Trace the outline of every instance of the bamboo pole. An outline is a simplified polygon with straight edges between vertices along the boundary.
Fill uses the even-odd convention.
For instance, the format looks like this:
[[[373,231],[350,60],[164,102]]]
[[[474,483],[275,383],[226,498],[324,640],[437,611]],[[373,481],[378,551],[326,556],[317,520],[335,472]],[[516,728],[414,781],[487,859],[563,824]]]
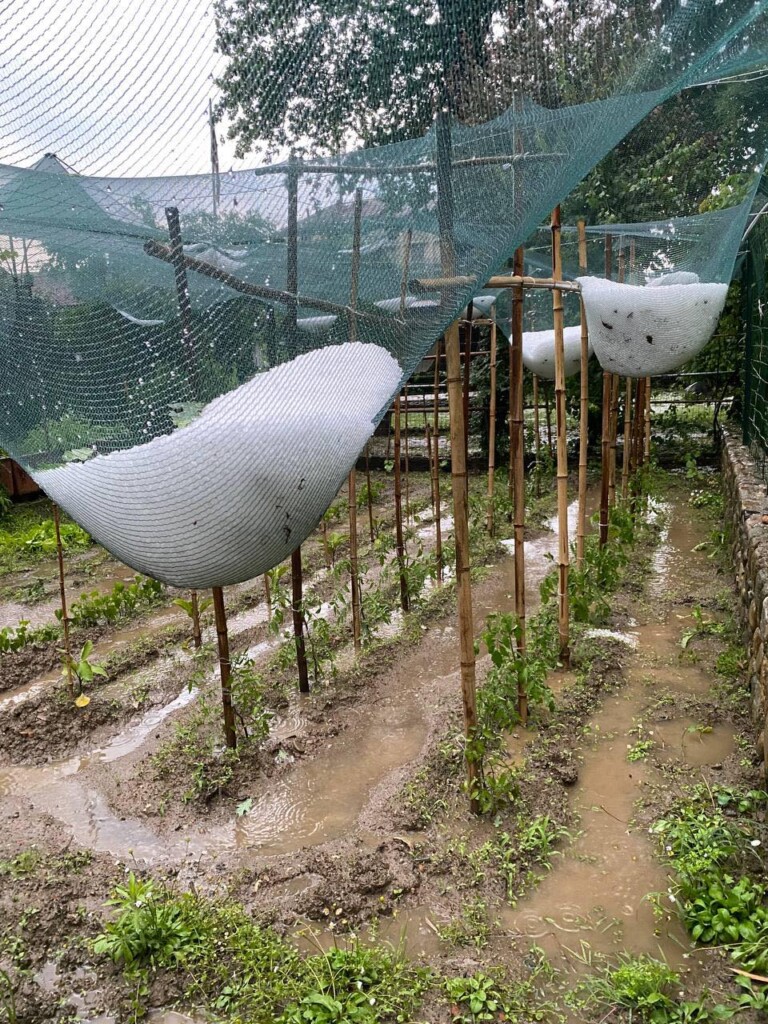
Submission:
[[[271,621],[272,615],[272,609],[271,586],[269,574],[265,572],[263,579],[264,579],[265,599],[267,609],[268,621]]]
[[[564,312],[562,292],[556,289],[552,291],[555,345],[555,384],[557,457],[558,532],[559,536],[558,553],[559,568],[558,609],[559,652],[562,663],[567,668],[570,663],[569,630],[569,595],[568,591],[569,567],[567,428],[564,341]],[[558,205],[552,212],[551,222],[553,279],[558,280],[562,277],[561,244],[561,211]]]
[[[650,462],[651,437],[651,377],[646,377],[644,419],[644,463]]]
[[[199,609],[198,594],[194,588],[191,592],[192,628],[193,634],[193,644],[194,648],[199,650],[202,646],[202,638]]]
[[[434,380],[433,409],[433,482],[435,534],[435,552],[437,581],[440,585],[443,580],[441,509],[439,466],[439,404],[440,364],[442,344],[442,339],[438,339],[436,349]]]
[[[633,459],[635,436],[633,429],[632,410],[633,395],[631,378],[627,377],[625,386],[624,415],[624,433],[623,444],[621,489],[622,499],[626,501],[628,497],[630,469]]]
[[[511,304],[511,334],[512,344],[510,349],[511,389],[510,393],[511,447],[513,486],[515,612],[519,630],[518,649],[521,654],[525,654],[527,647],[525,565],[525,520],[524,431],[522,337],[523,333],[524,292],[520,285],[512,289]],[[518,714],[523,725],[527,725],[528,711],[527,691],[520,682],[517,693]],[[516,271],[521,270],[524,264],[524,251],[521,246],[514,252],[513,267]]]
[[[71,645],[65,583],[63,548],[61,535],[59,507],[54,502],[53,509],[57,555],[60,597],[62,616],[62,623],[64,638],[64,650],[66,661],[66,674],[68,690],[71,698],[74,699],[76,695],[73,675]]]
[[[286,176],[287,198],[286,262],[286,289],[289,294],[286,304],[287,339],[290,348],[295,348],[297,342],[298,246],[298,173],[294,156],[291,154],[288,164],[288,172]]]
[[[473,304],[470,300],[467,307],[467,317],[464,336],[464,364],[463,369],[464,375],[463,392],[466,460],[468,461],[469,453],[468,449],[469,439],[470,409],[469,411],[470,389],[471,357],[473,326],[472,322],[473,312]]]
[[[410,488],[409,475],[410,460],[409,455],[409,419],[408,415],[409,401],[408,387],[406,383],[403,390],[404,400],[404,432],[403,436],[404,460],[405,496],[406,523],[410,523],[411,519]]]
[[[619,409],[619,374],[612,374],[611,389],[610,422],[610,446],[609,469],[609,503],[611,507],[615,504],[616,484],[617,450],[618,423]]]
[[[348,484],[349,527],[351,590],[352,616],[354,650],[359,652],[361,644],[361,616],[360,589],[358,573],[357,511],[356,482],[356,471],[354,467],[349,473]]]
[[[192,324],[192,311],[180,225],[179,211],[177,207],[166,207],[165,212],[169,231],[170,247],[168,251],[169,261],[173,267],[182,332],[182,348],[191,390],[194,396],[197,392],[197,372]]]
[[[599,542],[601,547],[607,543],[608,539],[610,492],[610,406],[613,375],[607,371],[603,371],[601,445],[601,489],[599,527]]]
[[[535,464],[536,496],[540,497],[540,418],[539,414],[540,410],[539,399],[539,380],[538,375],[533,374],[533,406],[534,428],[534,450]]]
[[[496,360],[497,356],[497,337],[496,308],[494,303],[491,310],[490,343],[490,397],[488,443],[488,490],[487,531],[492,537],[494,533],[494,508],[496,417],[497,395],[496,396],[497,376]]]
[[[369,444],[366,442],[365,451],[365,465],[367,496],[367,501],[369,525],[370,541],[372,545],[375,540],[375,534],[373,510],[373,504],[370,472],[369,451]]]
[[[468,523],[468,490],[464,412],[460,358],[459,326],[455,322],[449,327],[445,337],[450,415],[452,482],[454,513],[454,533],[456,553],[456,573],[458,600],[458,624],[460,640],[460,664],[465,733],[468,743],[473,739],[477,726],[475,662]],[[466,759],[467,775],[472,811],[477,812],[478,767],[474,760]]]
[[[222,695],[224,732],[226,746],[230,749],[236,749],[237,743],[231,689],[231,666],[229,648],[226,612],[224,602],[223,591],[221,587],[213,587],[212,590],[217,636]]]
[[[576,556],[578,569],[583,565],[585,543],[587,514],[586,509],[587,497],[588,443],[589,371],[589,344],[587,322],[583,302],[580,301],[581,346],[580,351],[580,400],[578,492],[578,518]],[[588,265],[587,254],[586,225],[584,220],[578,220],[578,239],[579,267],[582,273],[586,272]]]
[[[362,208],[363,194],[362,189],[358,187],[355,191],[353,222],[353,235],[351,259],[350,290],[349,340],[353,342],[357,340],[357,307],[359,287],[361,242]]]
[[[291,553],[292,601],[292,615],[299,681],[299,692],[307,693],[310,691],[304,634],[303,591],[303,576],[301,550],[300,545]]]
[[[401,455],[400,397],[399,394],[394,403],[394,462],[396,549],[399,572],[401,603],[402,611],[409,612],[409,598],[407,577],[405,571],[405,549],[403,529],[402,502]]]
[[[551,459],[554,455],[552,431],[550,398],[548,385],[544,385],[544,398],[547,439],[547,445],[550,457]]]

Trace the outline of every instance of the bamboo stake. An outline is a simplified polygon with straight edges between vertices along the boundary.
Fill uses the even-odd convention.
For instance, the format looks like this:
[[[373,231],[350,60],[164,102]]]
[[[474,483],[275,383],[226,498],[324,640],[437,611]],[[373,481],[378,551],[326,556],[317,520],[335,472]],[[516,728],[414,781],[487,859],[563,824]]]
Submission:
[[[603,370],[602,407],[601,449],[601,490],[599,528],[600,535],[599,542],[601,547],[607,543],[608,539],[610,492],[610,408],[612,384],[612,373]]]
[[[294,156],[291,154],[288,164],[288,172],[286,176],[287,196],[286,265],[286,289],[290,296],[286,303],[286,314],[287,336],[289,347],[295,348],[297,341],[298,245],[298,173]]]
[[[365,451],[365,468],[366,476],[367,498],[369,524],[370,540],[372,545],[375,540],[375,536],[372,493],[371,482],[369,456],[369,444],[366,442]]]
[[[497,329],[496,320],[496,308],[494,303],[491,310],[490,345],[490,399],[488,441],[488,490],[487,531],[492,537],[494,533],[494,509],[495,461],[496,407],[497,403],[496,388]]]
[[[394,406],[394,464],[396,547],[399,575],[401,602],[403,612],[409,612],[409,601],[408,584],[405,569],[405,550],[403,530],[402,503],[401,458],[400,398],[398,394]]]
[[[619,392],[619,374],[612,374],[611,389],[610,422],[610,446],[609,469],[609,503],[612,507],[615,503],[616,481],[617,450],[618,418],[619,406],[618,402]]]
[[[441,584],[443,579],[442,543],[441,529],[441,504],[439,466],[439,402],[440,366],[442,339],[438,339],[436,349],[434,380],[433,409],[433,480],[435,535],[435,551],[437,582]]]
[[[291,553],[292,599],[292,614],[299,681],[299,692],[307,693],[310,691],[304,634],[303,591],[303,576],[301,552],[300,546]]]
[[[510,351],[511,383],[510,404],[512,467],[514,506],[514,550],[515,612],[519,630],[518,649],[521,654],[525,654],[527,647],[525,565],[525,510],[524,441],[523,364],[522,359],[523,309],[524,295],[522,287],[512,288],[511,307],[512,314],[511,327],[512,344]],[[527,725],[528,703],[526,689],[520,682],[517,692],[518,713],[522,724]],[[524,263],[524,251],[522,246],[515,251],[513,265],[515,271],[522,270]]]
[[[358,573],[357,513],[356,482],[356,471],[354,467],[349,473],[348,482],[348,495],[350,542],[351,599],[354,649],[359,652],[361,644],[361,618],[360,589]]]
[[[586,316],[583,302],[580,302],[581,347],[580,352],[580,408],[579,431],[578,507],[577,546],[576,548],[577,568],[581,568],[583,562],[586,532],[586,522],[588,451],[589,368],[589,343]],[[588,263],[587,257],[586,225],[584,220],[578,220],[578,237],[579,267],[582,272],[586,272]]]
[[[70,636],[65,584],[63,548],[61,537],[59,505],[53,504],[53,514],[55,530],[61,607],[62,615],[62,624],[64,636],[64,647],[66,662],[66,672],[67,684],[70,696],[74,700],[76,695],[73,674]]]
[[[361,241],[362,205],[363,193],[361,188],[356,188],[355,193],[353,223],[353,233],[350,280],[350,293],[349,340],[353,342],[357,340],[357,306],[359,286]]]
[[[544,385],[544,397],[546,424],[547,442],[550,458],[554,456],[552,432],[551,411],[549,389],[548,385]]]
[[[552,291],[555,345],[555,394],[556,410],[558,525],[559,543],[558,547],[559,569],[558,609],[559,653],[563,665],[567,668],[570,663],[569,632],[569,599],[568,588],[569,570],[567,430],[566,409],[564,340],[564,310],[561,290],[556,289]],[[553,278],[558,281],[562,276],[561,247],[561,211],[558,205],[553,211],[551,221]]]
[[[540,428],[539,405],[539,380],[537,375],[533,373],[533,392],[534,436],[535,472],[536,484],[536,496],[540,497]]]
[[[403,390],[404,396],[404,434],[403,436],[404,458],[405,498],[406,516],[406,522],[410,524],[411,518],[410,491],[409,476],[409,427],[408,412],[409,402],[408,387],[406,383]]]
[[[651,377],[646,377],[646,390],[644,416],[644,463],[650,462],[651,430]]]
[[[464,364],[463,368],[464,374],[463,394],[465,438],[465,455],[467,462],[469,455],[468,449],[469,439],[469,407],[470,385],[471,361],[473,304],[470,300],[467,307],[467,320],[465,325],[464,348]]]
[[[236,749],[237,741],[231,691],[231,669],[226,614],[222,587],[213,587],[212,591],[217,635],[222,695],[224,731],[226,746],[230,749]]]
[[[632,428],[632,380],[627,376],[625,389],[624,428],[624,434],[622,458],[622,470],[621,489],[622,499],[626,501],[628,497],[630,468],[632,461],[635,434]]]
[[[193,634],[193,645],[195,649],[200,649],[202,645],[202,637],[200,621],[198,594],[194,588],[191,592],[192,628]]]
[[[331,568],[332,564],[330,548],[328,543],[327,530],[327,523],[324,515],[321,521],[322,538],[323,542],[325,562],[327,568]]]
[[[454,503],[454,533],[456,553],[456,574],[458,598],[458,624],[460,640],[460,662],[465,734],[469,743],[473,738],[477,727],[475,664],[469,544],[468,509],[468,487],[466,458],[464,410],[460,358],[459,326],[454,321],[445,335],[450,417],[453,505]],[[478,770],[475,761],[467,758],[466,766],[471,805],[473,812],[479,811],[477,800]]]
[[[268,621],[271,621],[272,617],[272,609],[271,586],[270,578],[268,573],[264,573],[264,577],[265,598],[268,617]]]

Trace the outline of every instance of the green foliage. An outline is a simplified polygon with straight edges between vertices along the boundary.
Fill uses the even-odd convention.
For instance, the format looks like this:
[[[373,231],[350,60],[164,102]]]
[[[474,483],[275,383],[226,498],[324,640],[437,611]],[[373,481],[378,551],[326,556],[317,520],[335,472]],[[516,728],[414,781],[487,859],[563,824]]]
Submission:
[[[443,982],[444,991],[450,1002],[453,1024],[472,1024],[484,1021],[508,1021],[512,1024],[533,1024],[537,1022],[562,1019],[538,988],[542,979],[551,979],[552,972],[541,951],[534,946],[529,955],[533,962],[530,972],[524,981],[506,984],[499,972],[487,973],[480,971],[470,975],[446,978]]]
[[[3,627],[0,631],[0,654],[18,651],[29,645],[46,644],[58,638],[60,634],[58,626],[53,624],[46,624],[36,627],[30,627],[28,620],[21,620],[17,627]]]
[[[582,989],[588,1001],[605,1013],[615,1012],[620,1009],[626,1009],[638,1013],[642,1021],[662,1021],[670,1019],[666,1016],[674,1003],[668,992],[679,980],[677,974],[664,963],[648,956],[635,957],[621,953],[616,966],[606,967],[585,982]]]
[[[447,979],[445,983],[445,990],[454,1005],[452,1011],[454,1024],[465,1024],[478,1021],[497,1021],[506,1017],[506,1008],[502,996],[497,987],[497,982],[488,975],[479,972],[468,977],[458,977]]]
[[[143,967],[172,967],[188,957],[200,939],[182,907],[172,900],[151,880],[140,881],[131,871],[127,881],[116,888],[107,905],[116,909],[117,917],[107,924],[104,931],[94,942],[94,952],[108,955],[115,963],[125,966],[131,972]]]
[[[54,520],[44,520],[24,529],[0,531],[0,555],[11,557],[17,553],[23,553],[35,558],[54,555],[56,551],[56,538]],[[82,550],[91,545],[92,539],[78,524],[62,522],[61,527],[62,548],[66,551]]]
[[[764,802],[767,796],[760,791],[741,792],[725,787],[711,792],[697,790],[692,798],[678,805],[673,812],[653,825],[651,831],[659,837],[664,853],[674,866],[676,874],[676,886],[673,894],[688,929],[695,941],[727,948],[732,959],[747,970],[765,972],[768,968],[768,904],[766,900],[766,887],[760,879],[764,876],[764,838],[754,838],[759,826],[754,822],[733,816],[742,806],[747,813]]]
[[[84,684],[91,682],[95,676],[107,677],[107,672],[102,665],[91,660],[94,646],[92,640],[87,640],[76,657],[69,657],[66,652],[62,652],[62,676],[68,677],[70,669],[79,681],[81,691]]]
[[[683,632],[680,643],[684,651],[695,638],[703,636],[715,636],[722,637],[727,635],[731,630],[728,624],[720,621],[709,619],[705,620],[700,606],[695,606],[690,614],[694,620],[694,626]]]
[[[194,605],[191,599],[177,598],[171,603],[185,612],[190,619],[194,619]],[[212,598],[205,598],[201,600],[198,598],[198,614],[201,615],[212,605]]]
[[[133,583],[127,584],[118,580],[108,594],[95,590],[88,594],[82,594],[79,599],[72,604],[69,615],[71,621],[74,625],[84,627],[114,623],[120,619],[129,617],[145,609],[158,605],[166,592],[163,584],[149,577],[137,575]],[[55,614],[60,620],[62,616],[61,610],[57,609]]]

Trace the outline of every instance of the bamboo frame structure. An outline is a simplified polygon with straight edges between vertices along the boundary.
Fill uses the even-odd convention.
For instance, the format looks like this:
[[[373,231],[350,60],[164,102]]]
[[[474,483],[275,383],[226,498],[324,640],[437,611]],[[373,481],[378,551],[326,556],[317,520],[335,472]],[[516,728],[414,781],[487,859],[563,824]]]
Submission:
[[[299,682],[299,692],[306,693],[310,691],[304,632],[303,596],[303,575],[301,551],[300,545],[291,553],[292,601],[291,605]]]
[[[372,545],[375,540],[375,532],[373,510],[373,504],[370,472],[369,449],[369,443],[366,443],[365,450],[365,465],[367,496],[367,503],[369,524],[370,540]]]
[[[497,337],[496,308],[494,303],[491,309],[490,334],[490,390],[489,413],[488,446],[488,483],[487,494],[488,498],[487,519],[487,531],[491,537],[494,533],[494,503],[495,469],[496,419],[497,396],[496,392],[497,386]]]
[[[624,415],[624,431],[622,461],[621,494],[623,500],[628,499],[630,470],[634,460],[635,431],[631,428],[636,425],[636,419],[633,423],[632,415],[633,395],[631,378],[627,377],[625,386]]]
[[[398,394],[394,404],[394,487],[396,538],[396,555],[398,563],[401,603],[401,607],[404,612],[408,612],[410,607],[407,577],[405,570],[405,550],[403,526],[402,501],[401,456],[400,396]]]
[[[379,178],[389,175],[409,175],[417,173],[433,173],[440,168],[436,162],[428,162],[399,165],[388,165],[376,166],[350,162],[344,164],[318,163],[304,164],[294,159],[294,165],[298,174],[321,175],[327,174],[348,177],[357,176]],[[485,156],[467,157],[449,161],[449,167],[456,168],[495,165],[544,162],[555,159],[561,159],[567,154],[555,152],[549,153],[520,153],[512,155],[493,154]],[[281,167],[266,166],[250,170],[248,175],[257,177],[277,174],[284,171]]]
[[[458,623],[460,642],[460,664],[465,734],[469,742],[474,736],[477,726],[475,661],[470,564],[468,510],[468,487],[465,439],[464,409],[460,357],[459,325],[455,321],[446,332],[445,340],[450,416],[452,479],[454,514],[454,534],[456,553],[456,573],[458,600]],[[477,812],[478,765],[469,757],[466,762],[468,785],[472,810]]]
[[[199,650],[202,646],[202,637],[200,621],[198,594],[197,590],[192,589],[191,592],[191,600],[193,643],[194,649]]]
[[[223,591],[222,587],[213,587],[212,592],[217,636],[222,696],[224,732],[226,746],[230,749],[236,749],[237,741],[231,690],[231,668],[226,613],[224,602]]]
[[[522,285],[512,288],[511,303],[510,398],[511,446],[511,467],[513,483],[514,590],[516,618],[519,630],[518,641],[518,651],[524,655],[527,649],[525,563],[525,510],[523,369],[522,350],[524,293]],[[528,711],[527,692],[520,682],[517,693],[518,714],[523,725],[527,725]],[[520,246],[513,256],[513,266],[516,271],[521,271],[524,265],[524,250]]]
[[[555,352],[555,391],[557,458],[558,538],[558,613],[559,657],[564,666],[568,668],[570,661],[569,620],[569,595],[568,591],[569,569],[567,430],[566,408],[564,335],[564,311],[562,293],[558,288],[552,291],[553,301]],[[561,211],[558,205],[552,212],[551,222],[553,278],[557,281],[562,277],[561,244]]]
[[[589,384],[589,342],[587,322],[584,305],[580,298],[580,405],[579,430],[578,504],[578,513],[576,555],[577,568],[581,568],[583,563],[586,533],[587,512],[588,438]],[[582,273],[586,272],[588,267],[586,234],[586,225],[584,220],[579,220],[577,225],[578,235],[578,252],[579,268]]]
[[[611,385],[610,413],[609,424],[609,506],[614,506],[616,498],[617,439],[618,434],[620,378],[618,374],[612,374]]]
[[[76,696],[73,675],[68,613],[66,596],[63,549],[60,524],[60,513],[58,505],[53,502],[53,515],[55,531],[60,597],[62,616],[62,624],[64,636],[64,650],[66,661],[66,675],[69,694],[73,700]]]
[[[358,573],[357,505],[356,484],[356,471],[354,466],[348,476],[349,536],[350,558],[351,593],[353,636],[354,650],[359,653],[361,645],[361,604],[360,585]]]

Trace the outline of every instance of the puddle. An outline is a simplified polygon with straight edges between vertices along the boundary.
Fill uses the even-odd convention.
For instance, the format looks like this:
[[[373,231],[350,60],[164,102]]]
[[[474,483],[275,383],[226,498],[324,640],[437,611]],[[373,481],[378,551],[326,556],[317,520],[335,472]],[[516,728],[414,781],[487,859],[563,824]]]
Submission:
[[[670,721],[653,724],[653,737],[660,749],[659,754],[662,759],[666,757],[679,759],[690,765],[698,767],[719,764],[735,750],[735,731],[730,725],[719,723],[712,726],[705,726],[691,719],[674,719]]]

